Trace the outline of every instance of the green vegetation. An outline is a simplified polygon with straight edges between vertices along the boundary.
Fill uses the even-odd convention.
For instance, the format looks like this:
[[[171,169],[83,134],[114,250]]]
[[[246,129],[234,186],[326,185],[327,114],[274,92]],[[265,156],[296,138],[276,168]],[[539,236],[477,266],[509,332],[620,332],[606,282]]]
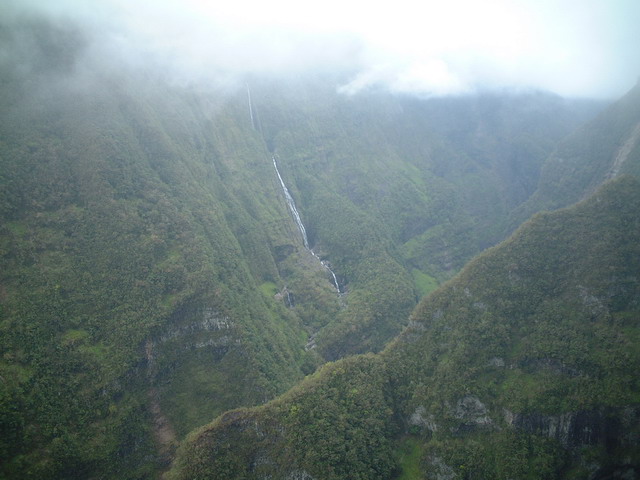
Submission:
[[[238,410],[226,413],[210,425],[190,434],[179,454],[176,468],[170,473],[169,478],[263,478],[270,475],[281,479],[288,472],[305,473],[313,477],[332,479],[350,478],[360,480],[389,478],[395,470],[391,438],[396,430],[390,405],[392,393],[384,374],[384,365],[380,358],[368,355],[348,358],[340,362],[326,364],[314,375],[273,403],[250,410]]]
[[[411,271],[416,289],[420,297],[422,297],[428,294],[437,289],[438,285],[437,281],[432,277],[424,273],[419,270],[414,268]]]
[[[511,431],[486,433],[481,435],[467,435],[464,439],[453,438],[443,442],[434,441],[429,444],[425,455],[424,476],[411,477],[417,479],[447,474],[450,478],[474,478],[504,480],[515,478],[526,480],[563,478],[561,474],[567,461],[567,453],[560,443],[535,435],[519,435]]]
[[[570,107],[559,98],[543,95],[446,99],[425,102],[373,93],[349,99],[336,94],[332,82],[315,81],[304,83],[275,84],[263,81],[252,84],[252,96],[266,144],[276,155],[285,181],[296,200],[313,247],[328,258],[348,293],[343,310],[333,311],[327,322],[316,323],[318,351],[329,360],[345,355],[379,350],[400,331],[417,299],[459,270],[473,256],[500,239],[509,213],[535,190],[538,171],[557,140],[577,126],[588,108],[577,102]]]
[[[138,478],[151,476],[167,459],[159,452],[186,433],[233,406],[259,404],[294,385],[319,360],[303,350],[308,337],[298,316],[276,300],[263,296],[258,285],[286,283],[278,270],[278,252],[295,249],[294,226],[281,199],[279,187],[273,176],[268,154],[260,138],[248,131],[235,103],[214,99],[206,105],[197,103],[192,95],[157,81],[139,83],[124,73],[111,73],[85,79],[83,85],[60,81],[49,72],[29,74],[28,89],[19,69],[1,68],[0,265],[0,423],[2,427],[0,477],[18,478],[88,478],[98,474],[104,478]],[[156,431],[162,419],[172,427],[165,432]],[[292,268],[305,269],[291,261]]]
[[[620,174],[640,175],[640,84],[637,84],[629,93],[608,108],[604,112],[563,140],[541,169],[539,186],[532,196],[512,213],[510,225],[513,229],[535,212],[565,207],[590,195],[605,181]]]
[[[634,435],[638,434],[640,380],[636,375],[640,362],[637,343],[640,313],[640,281],[636,274],[640,266],[640,183],[629,176],[609,183],[587,201],[569,209],[537,215],[508,240],[473,260],[460,274],[423,300],[412,315],[410,326],[381,354],[352,357],[327,365],[286,394],[260,408],[228,413],[191,435],[182,446],[169,478],[248,478],[303,476],[326,479],[367,478],[499,478],[549,479],[581,476],[588,464],[591,474],[627,468],[640,462]]]
[[[430,442],[421,422],[408,428],[407,420],[420,406],[448,427],[459,421],[447,410],[471,390],[486,402],[493,418],[504,408],[517,412],[557,412],[571,405],[621,407],[639,400],[635,380],[627,368],[638,358],[637,303],[628,300],[635,290],[633,216],[611,225],[595,215],[589,230],[563,229],[573,215],[536,217],[529,226],[531,241],[501,267],[518,264],[511,277],[483,267],[493,252],[475,261],[457,281],[450,280],[469,259],[502,238],[509,219],[534,191],[542,163],[556,143],[589,115],[590,107],[543,94],[421,100],[374,93],[349,98],[337,94],[332,78],[276,83],[250,79],[258,130],[248,120],[245,90],[169,86],[160,74],[89,56],[90,48],[79,26],[26,18],[11,26],[0,23],[0,304],[0,478],[150,478],[169,467],[177,443],[183,444],[172,475],[196,478],[209,472],[221,478],[279,475],[285,469],[320,478],[391,478],[423,467],[432,451],[448,451],[446,435]],[[333,266],[345,294],[337,295],[326,270],[305,250],[273,170],[271,154],[278,155],[283,176],[295,199],[316,253]],[[403,330],[420,297],[429,294],[411,322],[433,333],[411,344],[411,328],[382,355],[372,356]],[[506,281],[542,271],[548,276],[522,284]],[[578,262],[581,250],[608,266]],[[553,296],[549,286],[559,278],[565,295]],[[637,173],[637,162],[625,162],[620,172]],[[607,144],[607,153],[628,134],[626,130]],[[482,367],[495,359],[511,368]],[[185,438],[186,434],[217,417],[214,423]],[[416,436],[397,447],[408,429]],[[510,445],[499,434],[490,445]]]
[[[275,283],[271,282],[265,282],[260,285],[260,290],[263,295],[268,298],[272,298],[276,295],[277,291],[277,286]]]
[[[397,450],[399,457],[399,461],[401,473],[397,478],[397,480],[415,480],[423,478],[422,472],[421,459],[424,454],[424,448],[422,442],[417,438],[410,436],[408,436],[400,440]]]

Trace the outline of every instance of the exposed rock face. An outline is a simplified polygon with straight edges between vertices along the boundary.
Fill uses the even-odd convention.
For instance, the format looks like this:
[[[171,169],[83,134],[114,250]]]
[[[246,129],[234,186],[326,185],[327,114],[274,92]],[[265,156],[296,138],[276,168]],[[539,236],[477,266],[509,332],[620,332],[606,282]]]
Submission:
[[[305,471],[301,470],[302,471],[295,471],[289,474],[287,478],[287,480],[314,480],[314,478]]]
[[[610,313],[605,303],[599,298],[591,293],[588,288],[578,285],[579,298],[584,306],[589,312],[593,317],[608,316]]]
[[[503,358],[499,357],[493,357],[488,361],[487,365],[491,367],[503,367],[505,366],[505,362]]]
[[[221,315],[214,309],[207,307],[199,311],[189,314],[177,315],[176,320],[181,321],[186,317],[189,321],[175,326],[167,331],[155,341],[151,341],[151,348],[176,341],[182,350],[189,350],[207,348],[213,348],[222,356],[231,348],[240,345],[241,341],[235,330],[235,324],[230,318]]]
[[[487,407],[475,396],[469,395],[462,398],[458,401],[454,411],[454,417],[462,421],[462,425],[458,429],[463,431],[471,429],[477,426],[487,426],[493,423],[491,419],[487,414]]]
[[[233,322],[227,317],[219,315],[213,308],[205,308],[202,312],[199,321],[192,322],[188,324],[179,326],[170,330],[159,338],[159,342],[162,343],[181,336],[192,334],[203,331],[212,331],[227,330],[233,327]]]
[[[637,480],[640,476],[640,470],[637,466],[629,465],[621,465],[623,466],[608,467],[600,469],[591,476],[589,480]]]
[[[557,415],[545,415],[536,413],[526,414],[519,414],[505,410],[505,420],[508,425],[525,432],[543,435],[556,440],[566,447],[577,447],[600,444],[609,449],[623,445],[637,445],[640,441],[640,434],[638,425],[640,425],[640,407],[636,406],[619,409],[606,408],[591,410],[565,413]]]
[[[441,457],[435,455],[427,456],[427,462],[429,466],[429,472],[431,476],[428,478],[433,478],[436,480],[453,480],[457,477],[456,473],[452,467],[447,465]]]
[[[438,430],[438,425],[435,423],[433,414],[426,414],[426,410],[423,406],[419,406],[409,418],[408,422],[409,426],[415,427],[426,428],[430,431],[434,432]]]

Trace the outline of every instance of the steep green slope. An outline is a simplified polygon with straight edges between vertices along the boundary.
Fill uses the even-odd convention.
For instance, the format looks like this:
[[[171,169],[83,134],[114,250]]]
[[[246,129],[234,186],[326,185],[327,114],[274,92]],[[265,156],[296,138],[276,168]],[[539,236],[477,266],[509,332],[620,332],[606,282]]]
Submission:
[[[494,240],[494,231],[521,198],[505,186],[514,179],[501,165],[523,164],[523,172],[535,171],[551,146],[586,114],[583,109],[551,98],[505,98],[478,109],[476,98],[461,100],[460,113],[450,114],[449,106],[380,94],[349,97],[338,95],[333,81],[255,82],[255,125],[251,122],[244,88],[186,88],[172,84],[160,73],[105,54],[84,29],[63,19],[47,20],[27,16],[9,25],[10,16],[0,18],[0,421],[2,427],[0,476],[36,478],[138,478],[151,476],[171,458],[174,446],[184,434],[230,408],[260,404],[289,388],[324,361],[352,353],[378,351],[401,330],[419,297],[453,274],[464,262]],[[316,252],[331,262],[347,295],[338,297],[323,266],[304,248],[270,160],[278,154],[283,174],[297,202]],[[541,128],[502,151],[497,144],[534,126]],[[474,119],[461,127],[451,128],[461,116]]]
[[[305,221],[312,244],[331,261],[339,277],[350,293],[343,311],[315,336],[319,351],[331,360],[345,354],[379,350],[404,324],[416,296],[426,293],[457,271],[470,258],[499,239],[509,213],[534,191],[538,170],[558,139],[570,132],[594,107],[592,103],[568,102],[544,93],[519,96],[487,95],[469,98],[424,100],[394,96],[381,92],[348,97],[337,94],[333,84],[325,82],[290,83],[285,86],[256,81],[251,94],[258,126],[270,149],[275,152]]]
[[[313,197],[323,184],[338,207],[346,203],[357,208],[360,215],[370,216],[380,235],[388,236],[394,244],[422,244],[421,237],[426,236],[463,244],[462,251],[444,253],[431,244],[430,256],[419,250],[414,256],[447,257],[430,260],[429,272],[441,278],[456,271],[470,258],[499,237],[500,222],[535,190],[540,167],[558,141],[570,133],[594,112],[597,104],[586,102],[571,102],[547,94],[511,95],[486,94],[470,97],[425,100],[407,97],[396,97],[380,92],[347,97],[336,94],[331,83],[291,83],[284,88],[258,84],[252,95],[260,120],[261,129],[270,148],[278,153],[301,197],[301,208],[314,204]],[[314,228],[322,228],[325,222],[309,212]]]
[[[621,174],[640,175],[640,82],[627,94],[595,118],[561,142],[553,153],[546,161],[540,175],[539,185],[535,193],[512,214],[511,227],[514,228],[535,212],[563,207],[585,198],[592,193],[605,181]]]
[[[638,422],[640,391],[636,372],[640,364],[639,342],[640,286],[637,275],[640,260],[639,229],[640,184],[627,176],[607,185],[589,200],[570,209],[536,215],[504,243],[471,262],[455,280],[421,304],[412,317],[411,325],[391,350],[392,378],[405,378],[397,384],[409,430],[433,441],[426,443],[423,465],[426,470],[446,470],[439,462],[483,478],[579,478],[629,463],[638,466]]]
[[[169,478],[303,478],[307,479],[466,478],[611,478],[619,475],[636,476],[640,467],[639,445],[640,387],[637,371],[640,366],[640,243],[640,183],[627,175],[608,184],[588,200],[569,209],[537,215],[508,240],[475,259],[459,275],[421,302],[405,332],[382,354],[354,357],[330,364],[285,395],[265,406],[226,413],[213,423],[191,434],[180,450]]]
[[[293,385],[316,361],[304,348],[308,336],[298,316],[259,287],[266,283],[282,289],[285,283],[276,266],[280,252],[289,252],[291,266],[311,278],[325,276],[300,264],[294,225],[286,209],[261,137],[253,135],[244,115],[234,105],[211,95],[207,104],[150,76],[141,84],[139,72],[116,72],[97,66],[77,65],[84,38],[66,27],[37,22],[4,32],[6,52],[23,38],[33,38],[34,31],[57,42],[34,43],[30,57],[3,56],[0,132],[0,296],[2,432],[2,476],[27,478],[85,478],[99,472],[103,478],[137,478],[148,475],[157,467],[156,450],[170,456],[173,443],[188,431],[232,407],[260,403]],[[338,303],[328,284],[318,292]],[[37,48],[49,62],[41,62]]]

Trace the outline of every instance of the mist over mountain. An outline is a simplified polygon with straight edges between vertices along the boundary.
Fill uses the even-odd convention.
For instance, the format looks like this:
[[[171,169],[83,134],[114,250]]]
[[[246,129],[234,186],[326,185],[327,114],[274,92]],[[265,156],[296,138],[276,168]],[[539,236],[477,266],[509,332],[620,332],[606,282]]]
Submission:
[[[196,0],[159,0],[152,6],[120,0],[100,0],[90,4],[76,0],[7,0],[0,7],[4,26],[39,17],[60,26],[71,24],[82,32],[87,46],[80,63],[151,70],[177,84],[202,86],[240,84],[247,75],[279,79],[317,73],[340,73],[338,86],[345,95],[377,89],[426,97],[455,95],[504,90],[519,91],[543,90],[569,97],[616,99],[630,88],[640,72],[640,60],[634,47],[640,40],[635,21],[640,13],[637,3],[632,0],[566,2],[497,0],[483,4],[462,0],[453,0],[447,3],[427,2],[419,6],[409,0],[372,5],[359,0],[342,1],[330,0],[310,9],[290,0],[274,0],[266,4],[249,0],[227,3]],[[19,51],[30,47],[28,39]]]
[[[362,44],[348,35],[324,44],[310,34],[295,52],[270,45],[239,60],[226,32],[210,50],[209,22],[198,23],[203,42],[189,57],[167,32],[166,45],[152,42],[168,11],[175,13],[174,29],[189,26],[198,12],[164,1],[142,23],[136,7],[110,1],[91,7],[76,3],[8,2],[0,20],[0,446],[2,478],[157,478],[164,473],[179,478],[382,478],[511,478],[542,464],[535,478],[637,473],[637,333],[637,263],[638,87],[608,108],[604,101],[572,98],[529,88],[475,88],[454,96],[441,96],[434,90],[408,91],[377,80],[360,89],[344,88],[361,73]],[[568,206],[586,200],[575,209],[535,217],[505,243],[486,254],[537,211]],[[294,69],[289,62],[311,48],[317,51]],[[254,69],[242,68],[259,55],[265,60]],[[560,422],[564,437],[548,433]],[[500,458],[524,459],[506,465]]]
[[[528,217],[532,212],[544,209],[552,209],[568,205],[589,196],[605,181],[622,174],[628,173],[637,176],[640,151],[640,86],[636,85],[631,91],[596,118],[583,126],[561,142],[545,164],[542,171],[538,190],[516,212],[516,222]]]

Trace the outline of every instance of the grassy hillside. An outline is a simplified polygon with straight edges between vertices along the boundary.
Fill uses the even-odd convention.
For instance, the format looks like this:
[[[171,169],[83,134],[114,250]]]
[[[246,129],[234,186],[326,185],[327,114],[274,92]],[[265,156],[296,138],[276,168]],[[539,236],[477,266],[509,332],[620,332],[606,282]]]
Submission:
[[[607,184],[590,199],[570,209],[537,215],[508,240],[475,259],[459,275],[421,302],[405,332],[381,354],[353,357],[328,365],[279,399],[259,408],[228,412],[213,423],[192,433],[182,446],[169,478],[311,478],[315,479],[460,478],[608,478],[612,475],[634,475],[640,465],[638,453],[640,402],[640,386],[636,373],[640,365],[639,335],[640,283],[637,274],[640,264],[640,183],[629,176]]]

